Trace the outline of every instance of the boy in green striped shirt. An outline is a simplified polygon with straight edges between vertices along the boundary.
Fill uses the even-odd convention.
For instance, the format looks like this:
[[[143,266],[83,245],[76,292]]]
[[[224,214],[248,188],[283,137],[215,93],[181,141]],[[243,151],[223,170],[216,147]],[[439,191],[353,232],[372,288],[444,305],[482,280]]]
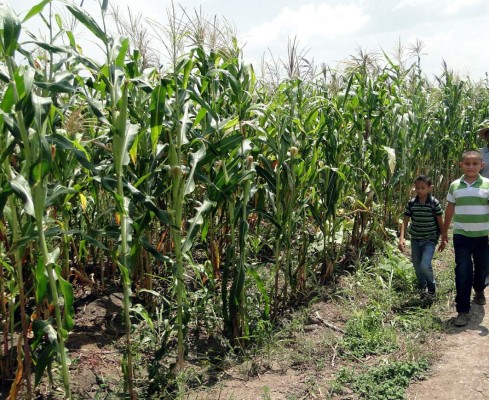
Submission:
[[[463,153],[460,165],[463,172],[463,176],[451,183],[447,196],[447,204],[445,212],[445,221],[442,233],[442,243],[448,243],[448,229],[453,218],[453,241],[455,253],[456,309],[458,313],[454,323],[457,327],[467,325],[470,308],[470,298],[472,286],[475,292],[474,303],[482,305],[486,302],[484,292],[486,285],[486,277],[489,271],[489,248],[488,244],[489,226],[489,179],[482,177],[480,171],[484,165],[480,151],[468,151]]]

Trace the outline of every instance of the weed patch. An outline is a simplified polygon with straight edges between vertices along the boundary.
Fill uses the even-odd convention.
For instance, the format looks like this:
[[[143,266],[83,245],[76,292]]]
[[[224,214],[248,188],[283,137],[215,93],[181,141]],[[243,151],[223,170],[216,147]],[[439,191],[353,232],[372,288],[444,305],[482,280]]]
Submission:
[[[346,385],[356,394],[365,399],[376,400],[401,400],[405,398],[405,390],[409,384],[414,379],[420,379],[429,366],[426,360],[412,362],[390,362],[386,364],[375,367],[364,368],[361,372],[356,373],[353,369],[342,368],[338,374],[336,388],[340,385]]]
[[[369,355],[375,355],[386,354],[396,350],[398,346],[396,342],[396,333],[394,329],[384,324],[382,315],[379,311],[370,307],[370,308],[356,312],[346,325],[346,332],[340,343],[340,346],[344,353],[355,358],[361,359]]]

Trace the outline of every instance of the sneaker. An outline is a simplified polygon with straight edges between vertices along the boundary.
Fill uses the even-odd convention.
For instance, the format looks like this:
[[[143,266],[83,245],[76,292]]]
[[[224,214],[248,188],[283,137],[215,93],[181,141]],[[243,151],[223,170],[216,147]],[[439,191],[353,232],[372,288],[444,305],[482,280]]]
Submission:
[[[485,299],[484,291],[476,291],[473,300],[473,302],[480,305],[485,305],[486,303],[486,297]]]
[[[427,296],[427,300],[429,304],[433,304],[435,302],[436,298],[436,292],[434,291],[428,291]]]
[[[454,325],[458,327],[460,327],[465,326],[468,322],[468,313],[461,312],[460,311],[455,319],[454,324]]]

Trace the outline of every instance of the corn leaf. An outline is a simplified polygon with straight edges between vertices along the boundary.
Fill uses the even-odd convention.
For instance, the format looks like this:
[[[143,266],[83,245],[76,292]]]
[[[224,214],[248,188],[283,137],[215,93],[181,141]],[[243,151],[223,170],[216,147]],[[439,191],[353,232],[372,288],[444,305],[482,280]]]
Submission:
[[[109,44],[109,39],[103,30],[99,26],[96,22],[88,13],[83,10],[72,4],[66,6],[76,19],[79,21],[97,37],[102,40],[104,44]]]
[[[182,252],[187,252],[191,247],[194,239],[197,233],[199,228],[204,222],[204,218],[208,213],[217,203],[207,200],[200,206],[195,208],[197,211],[193,218],[189,220],[190,225],[188,229],[188,233],[186,237],[182,246]]]
[[[13,57],[17,48],[18,40],[20,35],[21,29],[21,23],[18,17],[15,13],[9,6],[7,3],[3,2],[0,5],[0,41],[2,45],[3,49],[4,55],[8,57]]]
[[[31,188],[26,180],[22,175],[18,174],[15,178],[10,181],[10,185],[13,191],[24,203],[24,209],[27,214],[35,218],[34,205],[31,192]]]
[[[27,21],[33,17],[41,13],[46,5],[52,1],[50,0],[44,0],[32,7],[22,20],[23,23]]]

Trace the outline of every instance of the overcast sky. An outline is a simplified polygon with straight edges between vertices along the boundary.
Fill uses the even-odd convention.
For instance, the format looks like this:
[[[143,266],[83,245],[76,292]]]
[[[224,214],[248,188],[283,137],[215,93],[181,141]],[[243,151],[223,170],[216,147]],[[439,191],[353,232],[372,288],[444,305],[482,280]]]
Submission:
[[[356,54],[359,47],[369,53],[382,50],[392,53],[400,41],[406,49],[418,40],[424,43],[422,62],[423,71],[429,75],[442,73],[442,60],[446,60],[448,67],[463,75],[468,75],[475,80],[484,78],[489,69],[489,0],[479,0],[303,0],[181,0],[175,2],[189,11],[200,8],[207,17],[217,16],[225,19],[235,28],[240,44],[244,45],[244,57],[254,63],[270,52],[276,57],[285,57],[289,38],[297,38],[300,49],[307,50],[307,58],[318,64],[325,63],[332,67]],[[171,0],[112,0],[113,4],[118,4],[124,7],[128,4],[134,13],[140,13],[162,23],[166,21],[166,11],[171,4]],[[23,13],[39,1],[16,0],[9,3],[17,13]],[[84,0],[84,7],[93,7],[98,0]]]

